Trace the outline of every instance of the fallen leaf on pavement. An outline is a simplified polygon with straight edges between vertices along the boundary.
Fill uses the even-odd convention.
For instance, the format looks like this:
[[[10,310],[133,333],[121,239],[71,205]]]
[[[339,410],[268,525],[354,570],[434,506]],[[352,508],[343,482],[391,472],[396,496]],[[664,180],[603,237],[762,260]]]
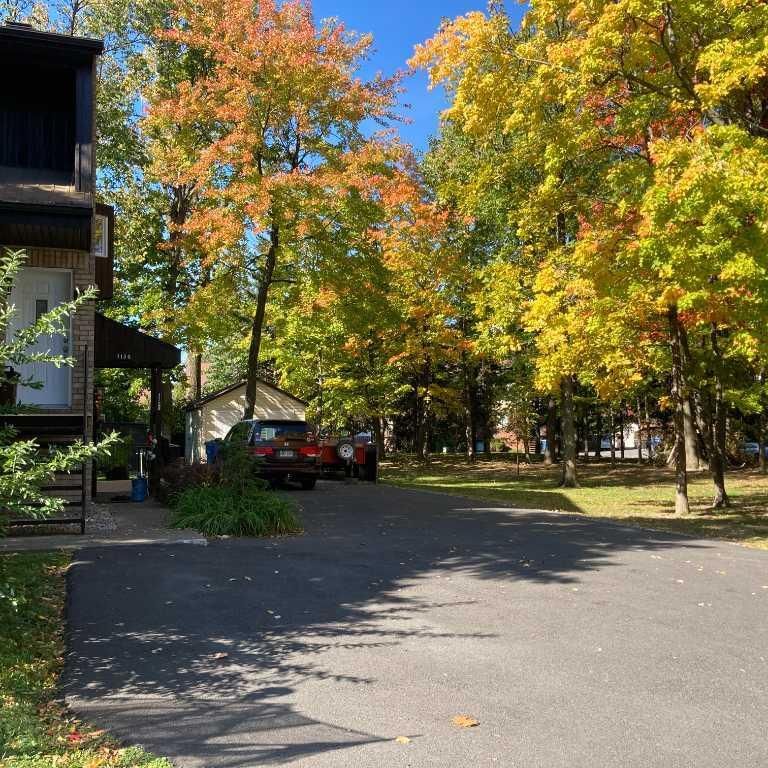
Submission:
[[[411,743],[411,739],[409,737],[403,736],[399,736],[395,738],[395,741],[400,744],[407,744]]]
[[[468,715],[459,715],[452,718],[452,724],[457,727],[462,728],[471,728],[479,726],[479,721],[472,717]]]
[[[227,658],[229,654],[226,652],[219,652],[214,654],[210,657],[214,660],[219,660]]]

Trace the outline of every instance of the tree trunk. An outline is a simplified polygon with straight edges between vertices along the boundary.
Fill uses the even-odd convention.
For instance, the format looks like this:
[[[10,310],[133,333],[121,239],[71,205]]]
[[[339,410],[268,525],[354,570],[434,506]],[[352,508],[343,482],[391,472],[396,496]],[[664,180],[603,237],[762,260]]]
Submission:
[[[603,421],[603,416],[601,408],[598,405],[596,417],[596,426],[597,436],[596,447],[594,453],[595,458],[602,459],[602,443]]]
[[[466,451],[467,459],[470,463],[475,461],[475,450],[477,435],[477,424],[476,420],[477,408],[477,388],[472,367],[465,359],[464,366],[464,404]]]
[[[544,465],[549,466],[554,464],[556,460],[556,453],[555,440],[557,413],[557,406],[554,394],[550,395],[548,401],[546,425],[546,448],[544,452]]]
[[[279,229],[276,223],[272,225],[270,246],[265,257],[265,263],[260,278],[258,290],[256,311],[253,320],[248,360],[244,415],[244,420],[252,419],[256,403],[256,397],[258,381],[260,348],[267,301],[276,265],[279,245]]]
[[[588,413],[586,405],[584,407],[584,413],[582,419],[582,431],[584,455],[584,462],[589,463],[589,453],[588,440],[589,430]]]
[[[615,467],[616,459],[615,436],[615,413],[611,405],[610,414],[610,428],[611,432],[610,441],[610,447],[611,465]]]
[[[577,454],[576,425],[575,421],[574,402],[575,384],[574,377],[569,375],[563,378],[561,388],[562,397],[561,408],[562,430],[563,472],[560,487],[573,488],[578,487],[576,458]]]
[[[768,474],[768,457],[766,457],[766,439],[765,416],[765,408],[763,390],[765,379],[765,372],[761,371],[759,380],[761,388],[760,397],[760,410],[758,416],[758,426],[759,462],[759,466],[762,474]]]
[[[420,453],[421,459],[428,464],[430,460],[431,416],[431,412],[429,404],[425,402],[424,407],[424,414],[422,424],[422,442],[420,448]]]
[[[671,393],[674,411],[674,429],[675,479],[676,486],[675,501],[675,511],[677,515],[684,516],[690,514],[688,497],[685,440],[684,405],[684,396],[682,386],[683,373],[682,368],[681,339],[679,320],[676,307],[671,307],[668,313],[668,318],[670,330],[670,341],[672,364],[672,376]]]
[[[386,456],[386,449],[384,437],[385,428],[383,417],[375,416],[373,422],[374,441],[376,445],[379,458],[382,459]]]
[[[202,399],[202,355],[198,353],[193,356],[193,394],[195,402]]]
[[[683,395],[684,441],[684,446],[686,458],[686,465],[688,469],[696,471],[701,468],[701,457],[698,444],[698,439],[694,416],[694,412],[690,396]],[[683,382],[685,377],[683,373]]]
[[[725,486],[726,427],[726,410],[724,400],[722,378],[723,363],[720,353],[717,335],[717,329],[713,326],[711,334],[711,343],[715,366],[714,385],[714,397],[713,432],[712,437],[713,451],[710,460],[710,471],[715,490],[715,494],[712,507],[716,509],[729,506],[729,500]]]
[[[417,384],[414,388],[415,392],[415,418],[416,426],[414,440],[414,451],[418,461],[424,461],[425,457],[424,452],[424,428],[425,424],[424,405],[422,400],[419,396],[419,388]]]
[[[695,412],[693,399],[687,385],[689,373],[691,369],[691,356],[686,329],[677,321],[677,326],[680,344],[679,344],[681,360],[681,377],[680,384],[683,409],[684,429],[684,439],[687,471],[698,471],[703,466],[696,427]]]
[[[623,402],[620,406],[619,416],[620,438],[619,436],[620,452],[620,457],[622,461],[625,459],[625,438],[624,434],[625,422],[624,415],[625,411]]]

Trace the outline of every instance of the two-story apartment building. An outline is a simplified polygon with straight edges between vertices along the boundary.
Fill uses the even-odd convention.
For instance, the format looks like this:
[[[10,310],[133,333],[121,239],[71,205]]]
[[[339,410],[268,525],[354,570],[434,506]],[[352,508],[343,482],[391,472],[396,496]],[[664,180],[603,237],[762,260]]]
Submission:
[[[41,314],[72,298],[76,290],[96,285],[101,300],[113,298],[113,210],[95,203],[96,169],[95,144],[95,65],[103,47],[102,41],[36,31],[26,24],[0,25],[0,66],[5,78],[0,93],[0,249],[24,250],[27,259],[8,300],[16,306],[15,327],[26,327]],[[21,404],[34,406],[35,413],[17,417],[14,422],[23,435],[36,436],[42,445],[93,436],[93,395],[94,367],[152,368],[153,374],[153,416],[159,412],[160,372],[179,363],[179,352],[173,347],[99,315],[91,301],[72,316],[68,333],[41,340],[46,349],[76,359],[74,368],[34,363],[21,372],[41,383],[41,388],[20,387],[16,397]],[[90,467],[84,467],[79,481],[59,486],[73,495],[71,506],[80,506],[78,521],[83,519],[91,496]]]

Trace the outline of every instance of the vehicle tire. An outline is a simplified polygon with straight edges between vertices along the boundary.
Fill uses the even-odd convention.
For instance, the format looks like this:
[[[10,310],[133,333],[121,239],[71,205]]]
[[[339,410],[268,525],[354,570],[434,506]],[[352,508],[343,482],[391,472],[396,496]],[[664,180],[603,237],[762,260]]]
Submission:
[[[316,487],[317,478],[315,477],[300,477],[300,483],[302,490],[312,490]]]
[[[361,473],[361,478],[369,482],[376,482],[378,475],[378,452],[375,445],[370,445],[366,447],[364,472]]]
[[[341,439],[336,446],[336,451],[337,455],[343,462],[348,463],[354,459],[355,451],[354,441],[347,439]]]

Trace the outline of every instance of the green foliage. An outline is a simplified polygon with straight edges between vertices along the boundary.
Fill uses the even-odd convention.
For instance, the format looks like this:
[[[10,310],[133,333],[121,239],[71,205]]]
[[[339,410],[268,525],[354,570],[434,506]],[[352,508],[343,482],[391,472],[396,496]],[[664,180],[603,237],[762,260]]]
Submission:
[[[139,422],[148,420],[148,403],[145,396],[149,389],[149,371],[126,369],[98,369],[95,375],[95,386],[103,392],[101,418],[108,422]],[[145,402],[140,401],[143,394]]]
[[[216,487],[221,485],[221,468],[220,464],[213,465],[200,463],[194,464],[188,464],[182,460],[164,466],[160,474],[156,488],[156,498],[162,503],[173,507],[181,495],[186,490],[205,487]]]
[[[299,532],[301,528],[296,515],[296,504],[270,489],[268,483],[256,477],[257,464],[245,446],[224,443],[220,450],[220,460],[213,465],[203,464],[188,465],[180,462],[165,468],[159,482],[159,499],[171,505],[174,510],[172,526],[178,528],[192,528],[208,536],[274,536]]]
[[[172,526],[178,528],[192,528],[207,536],[272,536],[285,535],[299,532],[301,527],[297,517],[295,504],[274,491],[266,490],[260,484],[243,482],[241,488],[235,488],[230,485],[191,488],[181,493],[176,502]]]
[[[129,466],[133,446],[133,442],[131,438],[123,435],[118,435],[117,439],[111,444],[105,454],[100,457],[97,462],[98,471],[109,474],[110,472],[123,469],[127,470]],[[101,439],[109,437],[102,434]]]
[[[221,443],[217,464],[219,468],[221,485],[230,489],[237,494],[244,493],[247,489],[257,488],[266,489],[269,485],[264,481],[257,479],[258,464],[257,460],[250,452],[246,446],[240,443]]]

